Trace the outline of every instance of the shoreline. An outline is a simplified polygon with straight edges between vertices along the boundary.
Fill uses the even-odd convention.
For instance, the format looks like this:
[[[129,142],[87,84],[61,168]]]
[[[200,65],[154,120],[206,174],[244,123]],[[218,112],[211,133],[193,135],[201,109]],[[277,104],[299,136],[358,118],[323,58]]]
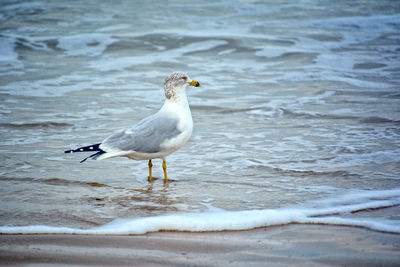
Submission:
[[[400,261],[400,234],[381,233],[355,227],[293,224],[284,226],[276,226],[243,231],[205,232],[200,233],[184,232],[158,232],[141,235],[128,235],[124,236],[102,235],[39,234],[33,235],[0,235],[0,265],[8,265],[51,264],[105,266],[200,266],[235,266],[296,265],[319,266],[323,265],[370,266],[397,266]]]

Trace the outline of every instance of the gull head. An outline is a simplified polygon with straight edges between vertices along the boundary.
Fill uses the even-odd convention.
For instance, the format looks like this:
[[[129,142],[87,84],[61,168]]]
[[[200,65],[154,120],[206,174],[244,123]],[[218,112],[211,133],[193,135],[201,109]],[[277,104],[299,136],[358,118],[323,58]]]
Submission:
[[[188,75],[182,72],[174,72],[165,79],[164,88],[167,99],[175,98],[178,95],[184,93],[186,87],[189,85],[189,86],[200,87],[200,83],[191,79]]]

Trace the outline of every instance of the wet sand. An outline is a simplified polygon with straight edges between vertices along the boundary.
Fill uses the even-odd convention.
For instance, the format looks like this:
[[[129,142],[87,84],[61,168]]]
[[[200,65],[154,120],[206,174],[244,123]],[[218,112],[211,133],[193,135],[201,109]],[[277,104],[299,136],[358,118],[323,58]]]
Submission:
[[[29,265],[33,264],[111,266],[267,266],[285,266],[289,265],[316,266],[330,265],[343,266],[397,266],[400,262],[400,235],[375,232],[357,228],[315,225],[291,225],[286,226],[263,228],[248,231],[226,232],[189,233],[175,232],[160,232],[136,236],[96,236],[74,235],[0,235],[0,265]]]

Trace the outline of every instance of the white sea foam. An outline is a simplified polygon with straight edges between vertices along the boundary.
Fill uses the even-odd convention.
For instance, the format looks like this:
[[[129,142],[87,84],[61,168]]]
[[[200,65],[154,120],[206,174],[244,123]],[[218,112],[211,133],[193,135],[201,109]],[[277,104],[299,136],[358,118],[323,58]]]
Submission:
[[[102,71],[118,70],[122,70],[136,65],[145,64],[149,64],[160,61],[160,62],[173,61],[186,54],[200,52],[209,50],[219,46],[225,45],[228,42],[221,40],[210,40],[208,41],[196,42],[179,48],[157,53],[149,54],[144,56],[140,55],[136,56],[119,58],[103,58],[93,62],[89,65],[94,69]]]
[[[4,37],[0,36],[0,71],[4,72],[5,70],[19,69],[23,68],[23,66],[22,62],[18,60],[18,55],[14,50],[15,42],[16,42],[15,38],[11,37]]]
[[[116,40],[108,35],[104,34],[92,33],[94,34],[81,34],[70,36],[62,37],[58,39],[59,42],[58,47],[65,50],[65,53],[70,56],[86,56],[93,57],[101,55],[109,45],[115,42]]]
[[[17,60],[17,52],[16,54],[13,48],[15,43],[15,40],[11,40],[10,38],[0,37],[0,57],[1,61],[13,61]]]
[[[118,25],[113,25],[105,27],[98,29],[98,31],[103,32],[112,32],[120,30],[125,30],[132,26],[128,24],[116,24]]]
[[[15,81],[11,82],[4,86],[2,86],[2,90],[6,91],[12,95],[37,96],[44,97],[61,96],[69,92],[85,90],[92,89],[94,88],[100,90],[108,87],[104,86],[104,84],[115,81],[106,77],[96,77],[96,79],[86,79],[82,77],[80,73],[72,73],[64,76],[59,76],[54,78],[44,79],[38,79],[32,82],[32,81],[23,80],[21,81]],[[15,88],[19,88],[21,90],[15,90]]]
[[[246,112],[246,113],[251,115],[272,116],[281,116],[283,113],[282,108],[287,107],[293,108],[296,107],[301,107],[307,104],[318,104],[322,105],[325,104],[325,101],[335,95],[335,91],[322,91],[317,94],[310,96],[299,97],[294,99],[292,98],[285,98],[273,99],[269,100],[266,104],[260,105],[260,107]],[[317,114],[310,111],[307,112],[303,111],[301,112],[313,116]]]
[[[383,164],[394,164],[399,162],[400,155],[400,151],[398,148],[393,150],[389,150],[373,152],[367,152],[360,154],[355,153],[347,154],[341,154],[328,159],[316,159],[316,161],[308,164],[301,160],[281,161],[279,165],[269,162],[263,162],[263,165],[272,168],[281,168],[285,170],[298,171],[305,171],[312,170],[318,172],[323,172],[327,170],[346,168],[357,166],[379,166]],[[279,152],[286,151],[287,147],[283,142],[280,147],[276,146],[274,149],[275,152]],[[300,137],[295,143],[304,145],[307,141]],[[391,179],[400,179],[395,174]],[[286,156],[282,156],[282,160],[287,158]],[[310,141],[309,146],[313,144]],[[279,157],[276,154],[275,157]]]
[[[386,31],[396,30],[396,26],[400,18],[400,14],[395,14],[393,15],[379,15],[369,16],[347,17],[341,17],[329,18],[317,19],[305,22],[305,24],[310,24],[315,25],[322,26],[327,29],[341,29],[348,30],[353,33],[356,26],[359,30],[357,35],[353,34],[353,38],[357,39],[358,42],[360,37],[359,32],[361,31],[366,33],[365,38],[369,38],[367,40],[373,39],[375,37],[370,33],[374,33],[378,35],[381,34],[382,30],[388,30]]]
[[[376,165],[383,164],[395,163],[399,162],[400,154],[400,149],[395,149],[393,150],[389,150],[373,152],[360,154],[354,154],[346,155],[348,154],[339,155],[332,159],[327,161],[322,160],[318,161],[318,165],[322,168],[330,168],[334,167],[338,168],[342,168],[360,165],[366,166],[376,164]],[[292,167],[296,167],[301,168],[301,162],[298,166],[292,165]]]
[[[340,217],[341,214],[348,214],[365,210],[392,207],[400,205],[400,188],[388,190],[352,191],[347,195],[315,201],[315,205],[306,204],[304,208],[299,207],[275,209],[233,211],[224,211],[213,207],[211,211],[196,213],[188,213],[129,219],[117,219],[102,226],[89,229],[78,229],[66,227],[58,227],[41,225],[21,226],[0,226],[0,233],[5,234],[62,234],[113,235],[140,234],[159,231],[181,231],[200,232],[211,231],[244,230],[277,225],[284,225],[296,223],[307,224],[320,224],[359,227],[381,232],[400,233],[400,226],[393,220],[386,218],[367,217],[349,218]]]

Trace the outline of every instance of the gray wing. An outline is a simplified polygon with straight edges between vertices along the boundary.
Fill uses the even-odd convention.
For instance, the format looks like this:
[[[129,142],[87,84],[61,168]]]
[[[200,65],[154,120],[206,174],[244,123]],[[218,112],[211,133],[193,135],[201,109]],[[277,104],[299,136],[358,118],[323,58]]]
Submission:
[[[107,148],[114,150],[115,149],[122,151],[133,151],[147,153],[156,153],[162,150],[160,146],[165,141],[177,136],[182,132],[177,129],[178,119],[157,116],[153,115],[143,120],[133,127],[127,130],[115,133],[103,141],[101,145],[107,152]]]

